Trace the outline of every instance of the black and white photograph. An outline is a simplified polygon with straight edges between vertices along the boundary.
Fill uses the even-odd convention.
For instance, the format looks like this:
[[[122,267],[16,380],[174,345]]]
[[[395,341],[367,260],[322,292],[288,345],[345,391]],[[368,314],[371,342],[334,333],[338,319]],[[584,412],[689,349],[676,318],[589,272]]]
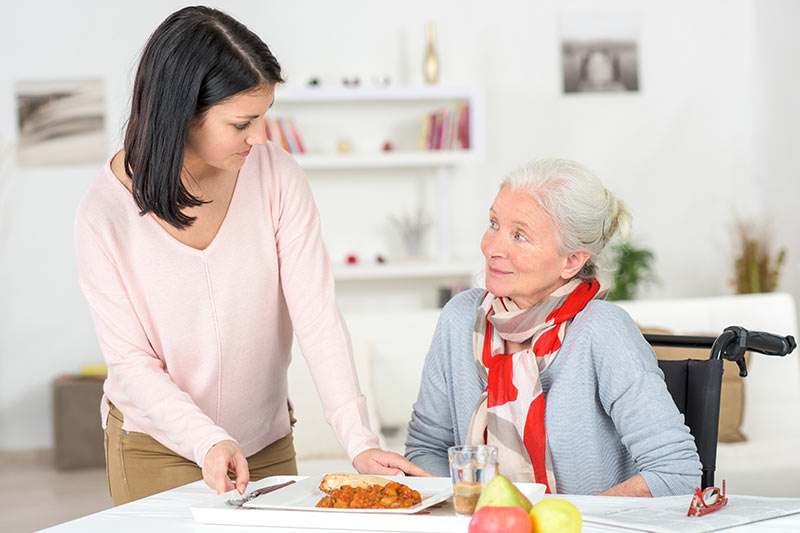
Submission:
[[[106,138],[104,128],[105,119],[103,82],[99,79],[61,80],[19,81],[15,85],[18,119],[18,161],[21,166],[28,167],[58,165],[76,165],[102,162],[106,156]]]
[[[561,15],[560,21],[564,93],[621,92],[635,92],[639,90],[638,60],[638,21],[636,15],[626,14],[583,14],[571,13]]]

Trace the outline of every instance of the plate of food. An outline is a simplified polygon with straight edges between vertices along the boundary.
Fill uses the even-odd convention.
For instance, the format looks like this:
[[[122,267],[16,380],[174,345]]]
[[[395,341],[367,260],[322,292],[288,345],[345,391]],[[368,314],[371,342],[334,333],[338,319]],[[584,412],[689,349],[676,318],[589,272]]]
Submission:
[[[275,509],[334,512],[414,514],[446,500],[452,496],[452,484],[449,478],[390,476],[378,476],[344,473],[333,473],[321,477],[314,476],[303,479],[274,491],[264,494],[244,503],[244,507],[254,509]]]

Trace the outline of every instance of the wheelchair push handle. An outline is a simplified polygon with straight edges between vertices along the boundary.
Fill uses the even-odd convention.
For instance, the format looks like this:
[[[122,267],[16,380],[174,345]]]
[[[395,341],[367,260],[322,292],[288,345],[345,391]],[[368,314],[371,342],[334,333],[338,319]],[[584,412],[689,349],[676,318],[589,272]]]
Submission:
[[[793,336],[782,337],[777,335],[759,331],[749,331],[747,337],[747,349],[768,355],[784,356],[793,351],[797,345]]]
[[[784,356],[792,352],[798,346],[793,336],[781,336],[759,331],[750,331],[738,326],[731,326],[726,328],[713,344],[710,359],[724,359],[735,361],[739,368],[739,374],[742,378],[747,376],[747,370],[744,355],[746,351],[753,351],[768,355]]]

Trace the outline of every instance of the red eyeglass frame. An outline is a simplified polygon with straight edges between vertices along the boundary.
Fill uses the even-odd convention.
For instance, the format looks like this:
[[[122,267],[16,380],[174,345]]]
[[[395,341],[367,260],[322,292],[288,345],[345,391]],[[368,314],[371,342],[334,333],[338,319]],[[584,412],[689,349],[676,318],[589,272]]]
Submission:
[[[698,487],[695,491],[688,511],[687,516],[697,516],[701,517],[705,515],[718,510],[727,505],[728,501],[726,494],[726,482],[723,480],[721,492],[718,487],[708,487],[702,490]],[[717,500],[713,503],[707,504],[705,500],[713,493],[715,490],[717,494]]]

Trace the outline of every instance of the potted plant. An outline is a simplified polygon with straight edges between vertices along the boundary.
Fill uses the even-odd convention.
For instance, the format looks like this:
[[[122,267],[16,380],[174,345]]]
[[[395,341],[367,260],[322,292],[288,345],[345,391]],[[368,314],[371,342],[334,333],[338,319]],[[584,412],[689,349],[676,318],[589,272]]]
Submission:
[[[654,255],[652,251],[645,248],[640,248],[627,241],[615,247],[614,253],[616,266],[614,271],[613,286],[607,297],[608,300],[632,300],[635,296],[641,284],[656,282],[653,266]]]
[[[739,250],[734,262],[735,272],[734,284],[738,294],[771,292],[776,289],[780,270],[785,260],[786,250],[782,248],[774,255],[771,250],[770,240],[766,235],[767,231],[755,225],[739,222],[736,228]]]

